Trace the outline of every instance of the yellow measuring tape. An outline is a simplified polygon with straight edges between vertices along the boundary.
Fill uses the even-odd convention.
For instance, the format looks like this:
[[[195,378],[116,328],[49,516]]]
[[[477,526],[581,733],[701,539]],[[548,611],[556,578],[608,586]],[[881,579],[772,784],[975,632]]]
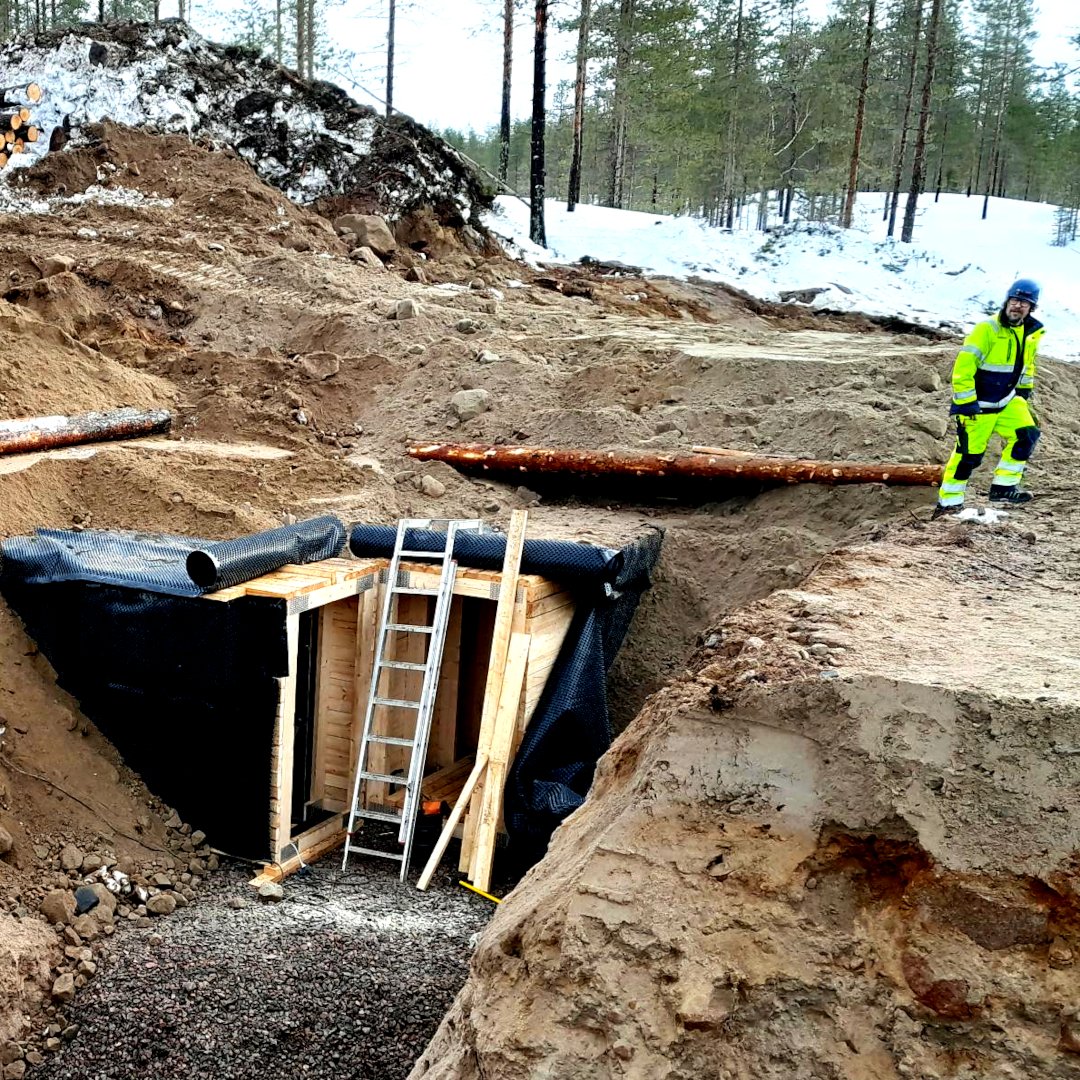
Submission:
[[[458,884],[496,904],[501,904],[502,900],[484,891],[477,888],[468,882],[461,880]]]

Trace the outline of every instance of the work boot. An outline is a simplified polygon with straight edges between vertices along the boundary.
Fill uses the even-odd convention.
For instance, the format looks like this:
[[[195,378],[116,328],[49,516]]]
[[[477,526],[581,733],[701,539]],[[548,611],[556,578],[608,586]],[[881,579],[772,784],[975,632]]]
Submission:
[[[1033,500],[1034,496],[1030,491],[1022,490],[1017,486],[995,485],[990,486],[989,495],[989,502],[1017,506],[1025,504]]]
[[[939,503],[936,504],[931,516],[931,522],[942,517],[956,517],[963,509],[963,505],[943,505]]]

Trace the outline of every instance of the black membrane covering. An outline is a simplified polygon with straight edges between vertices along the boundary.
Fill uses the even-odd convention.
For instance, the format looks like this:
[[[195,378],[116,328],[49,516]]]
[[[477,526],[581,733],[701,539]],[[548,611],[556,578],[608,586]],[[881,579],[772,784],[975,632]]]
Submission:
[[[659,530],[617,550],[566,541],[526,540],[520,572],[539,575],[564,583],[576,593],[577,612],[514,761],[507,783],[504,816],[518,861],[531,864],[543,855],[553,830],[584,801],[598,760],[612,742],[606,696],[606,675],[625,636],[641,596],[651,583],[651,575],[659,557],[662,535]],[[485,533],[457,535],[453,553],[462,565],[501,569],[505,552],[505,535]],[[396,529],[362,524],[352,527],[349,544],[354,555],[388,557],[393,551]],[[440,551],[445,547],[442,534],[411,530],[405,537],[406,549]]]
[[[288,673],[284,602],[267,598],[240,598],[227,604],[197,599],[201,593],[256,577],[290,562],[307,562],[339,554],[346,534],[340,520],[329,516],[223,544],[184,537],[50,530],[0,543],[0,590],[58,674],[58,681],[154,792],[225,851],[253,859],[269,856],[270,768],[279,679]],[[190,553],[205,550],[216,560],[215,582],[193,583],[184,566]]]

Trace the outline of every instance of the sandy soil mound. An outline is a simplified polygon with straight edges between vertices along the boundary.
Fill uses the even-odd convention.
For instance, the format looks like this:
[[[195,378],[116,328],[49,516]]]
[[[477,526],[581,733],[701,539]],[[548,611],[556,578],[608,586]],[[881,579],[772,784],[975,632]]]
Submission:
[[[783,590],[715,628],[685,678],[657,694],[605,757],[587,804],[558,831],[547,856],[499,909],[474,958],[469,982],[412,1076],[418,1080],[551,1076],[709,1078],[1061,1077],[1077,1075],[1080,899],[1076,862],[1080,669],[1066,638],[1080,587],[1080,561],[1065,536],[1039,531],[1051,549],[1036,558],[1020,527],[975,536],[961,525],[931,534],[911,523],[888,528],[876,543],[835,554],[798,590]],[[1022,624],[1037,665],[1003,663]],[[1046,556],[1061,566],[1051,583],[1038,570]],[[943,643],[941,625],[970,627]]]

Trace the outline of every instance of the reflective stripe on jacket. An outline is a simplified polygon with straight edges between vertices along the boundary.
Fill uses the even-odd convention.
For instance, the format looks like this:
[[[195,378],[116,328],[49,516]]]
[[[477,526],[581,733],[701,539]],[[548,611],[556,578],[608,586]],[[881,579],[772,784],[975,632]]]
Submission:
[[[967,337],[955,361],[952,376],[952,412],[965,411],[977,402],[980,410],[987,412],[1000,411],[1015,395],[1017,390],[1030,392],[1034,385],[1037,349],[1043,332],[1043,324],[1029,315],[1021,327],[1009,327],[1001,323],[999,314],[978,324]],[[1018,365],[1017,360],[1021,347],[1024,355]]]

